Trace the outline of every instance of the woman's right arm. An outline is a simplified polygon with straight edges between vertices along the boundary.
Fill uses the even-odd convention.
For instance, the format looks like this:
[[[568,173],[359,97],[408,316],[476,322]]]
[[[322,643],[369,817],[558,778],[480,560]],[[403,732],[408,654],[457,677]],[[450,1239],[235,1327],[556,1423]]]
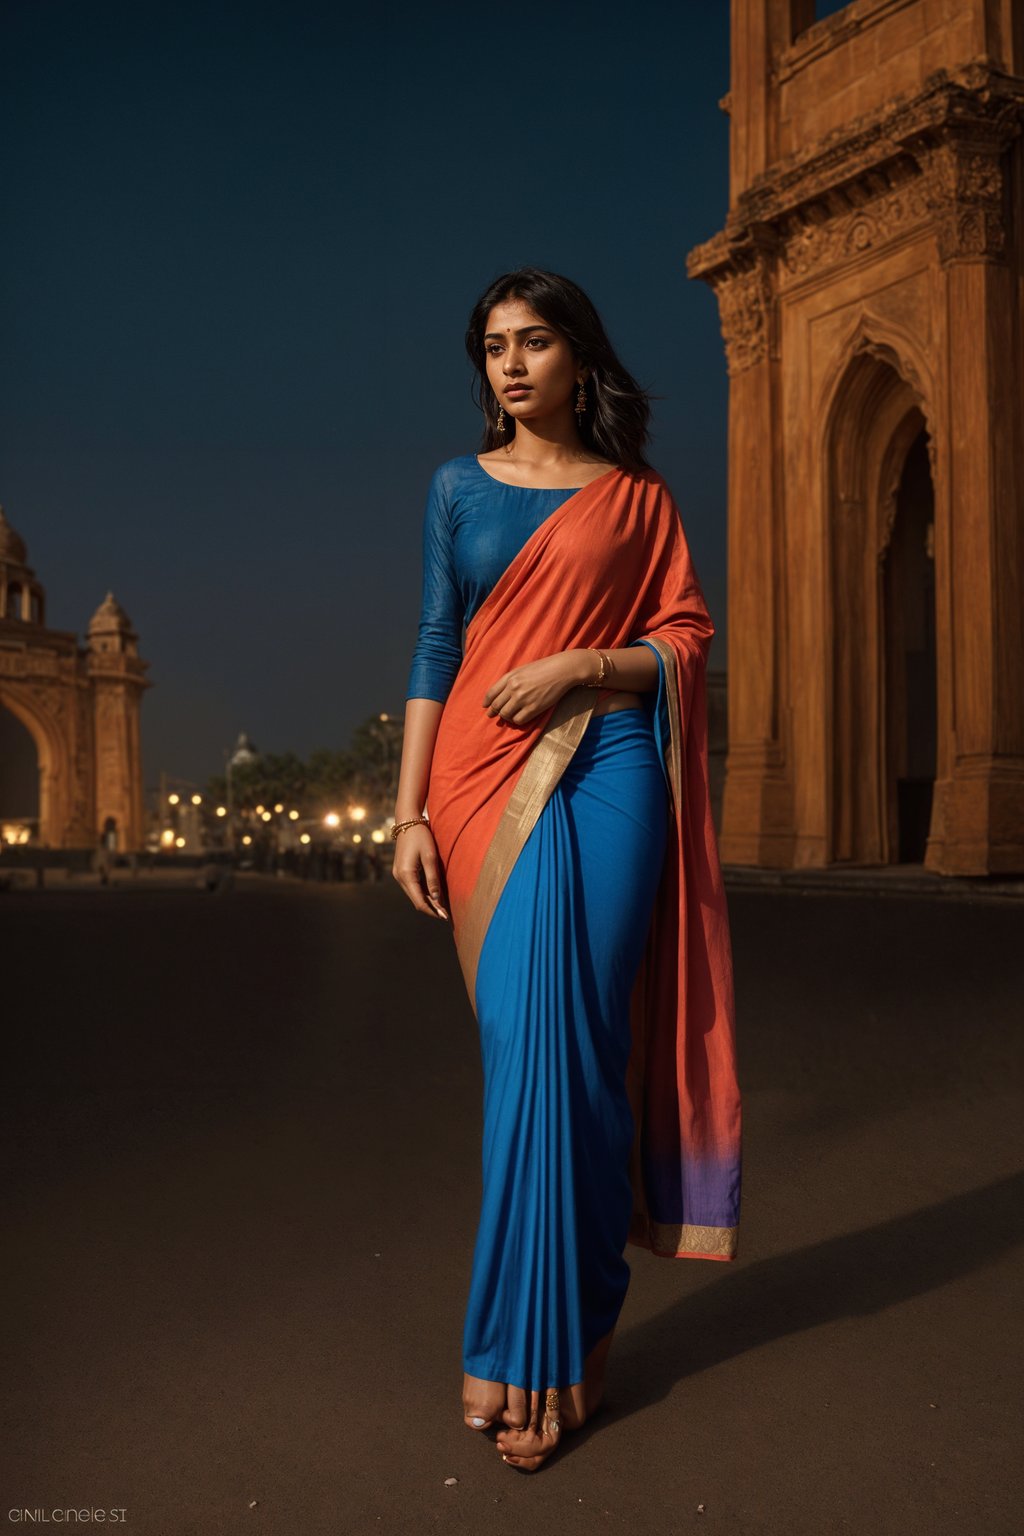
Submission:
[[[406,704],[403,747],[395,814],[396,823],[423,815],[434,745],[444,704],[429,698],[408,698]],[[398,834],[392,873],[418,911],[447,920],[449,915],[442,903],[440,863],[432,834],[427,826],[421,824],[407,828]]]
[[[457,576],[446,468],[441,465],[430,482],[423,524],[423,583],[419,630],[408,681],[403,748],[394,820],[398,822],[422,816],[425,804],[434,746],[445,701],[461,666],[464,607]],[[432,834],[426,825],[415,825],[397,834],[393,873],[416,908],[426,914],[449,919],[443,903],[442,872]]]

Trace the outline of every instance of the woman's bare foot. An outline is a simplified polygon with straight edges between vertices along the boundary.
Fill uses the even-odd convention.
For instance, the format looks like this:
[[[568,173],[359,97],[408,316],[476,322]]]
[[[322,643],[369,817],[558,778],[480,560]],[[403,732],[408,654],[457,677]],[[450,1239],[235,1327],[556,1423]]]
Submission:
[[[465,1421],[470,1428],[480,1431],[489,1428],[494,1421],[504,1414],[507,1402],[506,1387],[504,1383],[482,1379],[465,1373],[462,1397]]]
[[[504,1416],[511,1426],[499,1431],[496,1443],[504,1461],[524,1471],[536,1471],[560,1443],[562,1430],[570,1425],[563,1419],[561,1394],[556,1388],[543,1392],[533,1391],[527,1395],[522,1389],[510,1385],[508,1389],[509,1404]],[[523,1428],[513,1427],[522,1423],[525,1416]]]
[[[507,1406],[502,1416],[507,1427],[498,1431],[496,1443],[504,1461],[522,1470],[536,1471],[558,1446],[562,1431],[580,1428],[597,1409],[603,1397],[606,1362],[614,1333],[614,1327],[591,1351],[585,1363],[585,1382],[541,1394],[535,1391],[528,1394],[522,1389],[511,1385],[507,1388]],[[541,1397],[546,1401],[541,1412]]]

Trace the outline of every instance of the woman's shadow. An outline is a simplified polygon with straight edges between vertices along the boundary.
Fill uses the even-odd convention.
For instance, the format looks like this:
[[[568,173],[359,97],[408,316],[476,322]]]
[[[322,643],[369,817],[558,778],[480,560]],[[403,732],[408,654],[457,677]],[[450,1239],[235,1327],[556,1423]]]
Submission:
[[[614,1407],[609,1402],[610,1417],[623,1418],[665,1397],[679,1379],[782,1337],[844,1317],[870,1314],[925,1293],[1002,1257],[1024,1238],[1024,1176],[1021,1172],[890,1221],[736,1269],[729,1265],[722,1277],[625,1333],[618,1349]]]

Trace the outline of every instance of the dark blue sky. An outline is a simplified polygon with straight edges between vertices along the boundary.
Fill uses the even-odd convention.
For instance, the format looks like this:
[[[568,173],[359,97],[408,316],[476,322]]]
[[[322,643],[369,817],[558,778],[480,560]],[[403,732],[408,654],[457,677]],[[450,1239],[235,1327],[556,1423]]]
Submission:
[[[685,252],[720,228],[727,208],[728,120],[717,105],[728,88],[728,4],[558,4],[522,14],[476,5],[392,5],[353,26],[348,8],[302,4],[84,4],[79,0],[6,0],[2,7],[3,395],[0,423],[0,496],[47,591],[49,624],[81,632],[110,587],[133,618],[154,684],[142,703],[146,786],[163,770],[198,780],[222,768],[223,751],[243,728],[267,751],[343,747],[357,721],[378,709],[401,711],[418,618],[421,520],[428,479],[437,463],[478,446],[462,339],[471,302],[494,275],[525,262],[564,271],[590,291],[628,368],[657,395],[653,459],[677,498],[717,630],[710,662],[725,667],[725,367],[714,295],[685,276]]]

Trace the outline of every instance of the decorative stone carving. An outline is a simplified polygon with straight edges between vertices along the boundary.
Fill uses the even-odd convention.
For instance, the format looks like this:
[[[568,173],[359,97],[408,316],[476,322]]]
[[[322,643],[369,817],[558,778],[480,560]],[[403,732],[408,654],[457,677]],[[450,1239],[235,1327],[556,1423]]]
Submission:
[[[778,245],[780,279],[803,279],[918,230],[935,229],[942,260],[1006,258],[1003,157],[1024,120],[1024,89],[1019,81],[972,67],[957,77],[938,70],[922,92],[897,96],[883,111],[863,115],[809,149],[783,160],[753,183],[727,217],[726,230],[732,250],[756,230],[770,230]],[[712,273],[723,248],[712,240],[691,252],[688,273],[718,283]]]
[[[769,311],[772,301],[770,285],[760,264],[747,267],[735,265],[723,272],[714,284],[719,306],[721,328],[726,351],[728,373],[734,374],[763,360],[768,354]]]

